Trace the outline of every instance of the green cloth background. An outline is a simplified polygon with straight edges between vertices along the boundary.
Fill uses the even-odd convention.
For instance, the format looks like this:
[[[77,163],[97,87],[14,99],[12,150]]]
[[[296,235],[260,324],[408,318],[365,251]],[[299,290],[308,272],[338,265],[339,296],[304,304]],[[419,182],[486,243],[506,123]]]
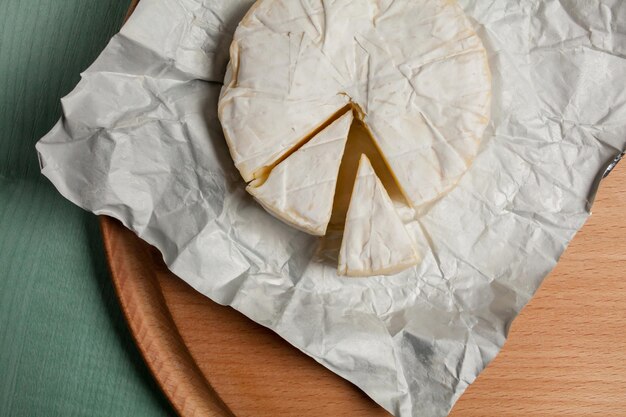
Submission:
[[[68,93],[79,80],[79,74],[93,61],[120,26],[130,0],[0,0],[0,416],[108,416],[150,416],[173,415],[171,408],[153,380],[132,340],[115,296],[108,273],[96,218],[63,199],[40,173],[34,143],[49,130],[60,116],[60,98]]]

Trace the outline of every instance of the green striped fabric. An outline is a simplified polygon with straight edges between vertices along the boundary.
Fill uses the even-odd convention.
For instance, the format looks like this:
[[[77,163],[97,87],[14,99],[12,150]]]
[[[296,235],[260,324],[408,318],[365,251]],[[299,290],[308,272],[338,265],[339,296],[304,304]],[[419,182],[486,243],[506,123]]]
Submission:
[[[154,382],[133,343],[117,302],[108,273],[96,218],[69,203],[40,175],[34,146],[35,142],[51,128],[60,115],[60,98],[69,92],[78,81],[80,72],[91,63],[120,26],[130,0],[0,0],[0,416],[152,416],[173,415],[172,410]]]

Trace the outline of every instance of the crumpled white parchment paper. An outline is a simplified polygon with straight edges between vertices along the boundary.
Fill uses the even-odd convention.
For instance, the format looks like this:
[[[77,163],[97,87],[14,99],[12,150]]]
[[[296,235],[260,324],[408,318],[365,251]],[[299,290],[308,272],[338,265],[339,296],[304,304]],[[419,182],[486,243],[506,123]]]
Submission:
[[[418,267],[395,276],[354,279],[337,277],[333,267],[310,262],[318,241],[275,220],[248,196],[229,156],[215,112],[232,33],[252,0],[142,0],[131,19],[86,72],[76,89],[62,100],[63,118],[37,145],[43,172],[66,198],[91,212],[113,216],[160,250],[171,270],[209,298],[231,306],[274,331],[330,369],[360,387],[377,402],[397,416],[443,416],[504,344],[511,321],[528,301],[586,219],[593,195],[605,170],[626,145],[626,2],[615,0],[540,0],[460,1],[488,50],[493,79],[493,117],[478,158],[458,186],[412,225],[425,260]]]

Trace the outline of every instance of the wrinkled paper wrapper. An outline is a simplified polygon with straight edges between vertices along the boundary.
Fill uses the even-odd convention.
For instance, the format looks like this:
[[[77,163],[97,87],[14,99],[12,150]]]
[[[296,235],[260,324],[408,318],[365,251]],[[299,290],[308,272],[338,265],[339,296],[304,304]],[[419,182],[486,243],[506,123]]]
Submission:
[[[87,210],[117,218],[146,241],[157,247],[173,272],[212,300],[232,307],[272,330],[331,370],[350,381],[396,416],[446,416],[459,396],[501,349],[513,319],[529,300],[587,218],[594,195],[603,174],[626,145],[626,2],[589,0],[551,1],[460,1],[486,47],[493,76],[492,119],[477,159],[456,187],[410,226],[420,238],[417,242],[425,260],[418,266],[394,276],[357,279],[338,277],[335,268],[312,260],[318,241],[274,219],[249,197],[228,153],[217,116],[216,107],[234,29],[252,2],[248,0],[142,0],[132,17],[87,71],[74,91],[62,100],[63,118],[37,145],[42,171],[66,198]]]

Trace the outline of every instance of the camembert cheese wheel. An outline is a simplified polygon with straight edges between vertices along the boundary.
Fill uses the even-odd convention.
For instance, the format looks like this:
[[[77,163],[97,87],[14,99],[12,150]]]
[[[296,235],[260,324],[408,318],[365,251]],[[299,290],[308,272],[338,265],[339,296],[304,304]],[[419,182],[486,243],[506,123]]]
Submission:
[[[329,197],[336,189],[344,189],[333,179],[344,159],[361,156],[343,154],[347,142],[345,121],[353,117],[368,134],[403,201],[418,214],[452,188],[473,160],[489,118],[491,83],[486,51],[463,11],[454,0],[258,0],[236,29],[230,52],[231,57],[219,103],[219,115],[231,155],[251,194],[272,214],[289,224],[314,235],[323,235],[326,231],[333,206]],[[391,264],[382,270],[395,270]]]

